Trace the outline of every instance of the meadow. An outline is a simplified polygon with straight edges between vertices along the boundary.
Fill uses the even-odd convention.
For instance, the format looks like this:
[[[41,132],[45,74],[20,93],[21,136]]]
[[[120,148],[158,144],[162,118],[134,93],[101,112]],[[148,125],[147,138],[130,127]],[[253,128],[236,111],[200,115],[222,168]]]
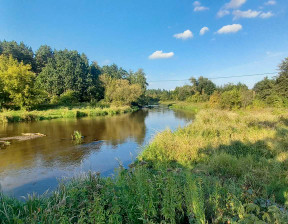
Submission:
[[[244,109],[233,111],[214,109],[190,104],[186,106],[173,105],[185,109],[198,108],[195,120],[189,125],[174,132],[167,130],[157,135],[138,157],[136,161],[127,168],[120,165],[112,177],[102,177],[100,173],[89,173],[83,176],[76,177],[70,182],[60,184],[58,190],[47,196],[30,195],[24,201],[1,195],[0,200],[0,223],[288,223],[288,110],[283,108]]]

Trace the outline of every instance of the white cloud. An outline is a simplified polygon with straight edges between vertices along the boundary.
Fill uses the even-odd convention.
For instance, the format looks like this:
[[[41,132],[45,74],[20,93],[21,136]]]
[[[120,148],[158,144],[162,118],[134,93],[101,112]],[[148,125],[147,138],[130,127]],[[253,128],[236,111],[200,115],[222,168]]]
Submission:
[[[246,0],[231,0],[229,3],[225,4],[224,8],[229,9],[235,9],[241,7],[245,2],[246,4]]]
[[[260,14],[260,18],[267,19],[265,18],[269,18],[275,15],[271,12],[264,13],[264,12]]]
[[[254,11],[250,9],[246,11],[236,10],[233,11],[234,18],[233,19],[235,20],[241,18],[254,18],[259,17],[264,19],[269,18],[274,15],[272,12],[267,12],[267,13],[260,11]]]
[[[164,54],[162,50],[158,51],[156,51],[149,56],[149,59],[161,59],[170,58],[174,56],[174,52],[165,53]]]
[[[246,3],[247,0],[229,0],[231,1],[227,3],[218,11],[217,16],[218,17],[220,18],[230,14],[229,8],[230,9],[235,9],[239,8],[245,3]]]
[[[194,11],[197,12],[202,11],[209,10],[209,8],[204,6],[201,6],[201,3],[198,1],[196,1],[193,3],[194,7]]]
[[[217,16],[218,17],[220,18],[230,14],[230,11],[221,9],[221,10],[218,11]]]
[[[194,10],[195,12],[200,11],[210,10],[208,9],[210,8],[202,6],[198,6],[194,8]]]
[[[235,33],[241,30],[242,29],[242,25],[240,24],[231,24],[233,25],[228,25],[224,26],[216,32],[219,34]]]
[[[200,35],[203,35],[210,30],[209,29],[208,27],[203,27],[200,31]]]
[[[265,5],[275,5],[276,3],[276,1],[274,0],[270,0],[266,2]]]
[[[261,11],[254,11],[250,9],[246,11],[236,10],[233,11],[234,19],[235,21],[235,19],[244,18],[254,18],[258,17],[261,13]]]
[[[178,39],[183,39],[183,40],[191,38],[193,38],[193,33],[189,30],[184,31],[183,33],[179,33],[174,35],[173,36]]]
[[[195,7],[198,6],[202,5],[201,4],[199,1],[195,1],[193,4]]]

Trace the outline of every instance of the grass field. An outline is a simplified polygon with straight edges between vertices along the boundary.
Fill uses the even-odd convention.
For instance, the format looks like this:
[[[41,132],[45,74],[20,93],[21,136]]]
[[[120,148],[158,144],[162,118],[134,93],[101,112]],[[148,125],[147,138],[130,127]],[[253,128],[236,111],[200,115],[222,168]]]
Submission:
[[[73,179],[68,185],[61,184],[58,190],[48,197],[42,197],[30,196],[25,202],[0,195],[0,223],[172,223],[288,223],[288,109],[272,109],[227,111],[204,108],[198,110],[194,122],[189,125],[174,132],[167,130],[159,134],[155,138],[144,150],[135,163],[131,164],[128,169],[121,167],[116,171],[114,176],[109,178],[101,177],[99,173],[89,173],[84,176]],[[197,108],[196,104],[185,108]]]

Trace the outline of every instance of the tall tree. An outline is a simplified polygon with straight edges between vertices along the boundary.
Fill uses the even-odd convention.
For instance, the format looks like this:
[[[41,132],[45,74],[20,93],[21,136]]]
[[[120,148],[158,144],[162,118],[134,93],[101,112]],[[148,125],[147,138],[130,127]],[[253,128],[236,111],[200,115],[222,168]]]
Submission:
[[[88,84],[87,80],[89,69],[89,63],[87,58],[84,54],[80,55],[77,51],[69,51],[67,49],[60,51],[54,51],[54,58],[48,60],[47,65],[43,68],[41,72],[37,78],[37,85],[42,88],[46,91],[51,95],[60,95],[68,90],[72,90],[80,94],[80,101],[84,99],[87,92]]]
[[[7,56],[12,55],[13,58],[18,60],[18,62],[24,61],[23,62],[24,64],[28,64],[32,66],[31,67],[32,71],[36,72],[36,64],[34,58],[34,54],[32,48],[26,45],[22,42],[19,43],[19,44],[15,41],[5,41],[1,42],[0,40],[0,55],[3,54]]]
[[[104,74],[108,75],[113,78],[116,79],[126,79],[128,76],[129,75],[127,71],[120,67],[119,69],[118,66],[115,64],[111,64],[113,65],[106,65],[102,67],[102,74]]]
[[[190,77],[190,82],[192,83],[192,87],[195,92],[200,92],[198,93],[202,94],[206,93],[205,94],[209,95],[213,94],[213,93],[216,89],[216,85],[210,80],[207,78],[205,78],[201,76],[198,79],[198,80],[192,77],[191,79]]]
[[[127,78],[131,84],[139,84],[141,87],[143,91],[144,94],[146,90],[148,85],[146,78],[146,74],[144,73],[143,69],[138,69],[135,73],[132,71],[130,71],[128,76]]]
[[[101,80],[105,88],[105,99],[107,102],[122,105],[131,105],[131,103],[135,102],[138,100],[142,93],[141,86],[138,84],[130,84],[128,80],[124,79],[117,79],[113,78],[106,74],[104,74],[100,76],[100,80]]]
[[[288,99],[288,57],[282,61],[282,62],[279,67],[280,71],[279,76],[276,78],[275,89],[278,94],[287,99]]]
[[[89,101],[94,100],[98,101],[104,98],[104,88],[101,84],[99,77],[101,74],[101,67],[96,63],[98,62],[93,61],[89,67],[89,70],[87,80],[87,86],[88,84],[87,93],[87,100]]]
[[[265,100],[275,92],[275,80],[271,79],[268,79],[268,77],[265,77],[264,79],[260,81],[255,84],[253,89],[255,92],[257,96],[257,98],[262,99],[260,100]]]
[[[36,51],[35,55],[35,59],[37,68],[36,67],[37,73],[40,73],[42,71],[43,67],[45,67],[48,62],[48,60],[53,58],[54,57],[54,53],[51,47],[46,45],[41,45],[37,51]]]
[[[37,98],[37,94],[38,96],[40,92],[34,89],[34,84],[35,74],[31,70],[31,65],[26,65],[22,62],[19,62],[11,56],[0,55],[0,79],[1,87],[0,91],[3,99],[3,95],[6,100],[8,96],[10,100],[3,103],[13,105],[21,108],[26,107],[30,107],[38,103],[39,98]]]

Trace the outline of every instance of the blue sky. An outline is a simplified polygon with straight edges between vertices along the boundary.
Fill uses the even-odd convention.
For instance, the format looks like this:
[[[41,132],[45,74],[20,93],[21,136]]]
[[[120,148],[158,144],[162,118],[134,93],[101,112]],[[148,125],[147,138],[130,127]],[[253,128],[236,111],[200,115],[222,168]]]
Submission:
[[[277,66],[288,54],[288,0],[202,0],[198,1],[184,0],[80,0],[51,0],[47,1],[33,0],[0,0],[0,40],[11,40],[22,41],[36,50],[40,45],[45,44],[57,49],[75,49],[86,54],[91,61],[95,60],[101,65],[115,63],[127,70],[143,68],[146,73],[150,88],[159,88],[172,89],[189,81],[171,82],[164,81],[158,82],[151,82],[161,80],[185,80],[192,76],[197,77],[201,75],[210,78],[224,76],[247,75],[277,71]],[[224,79],[212,79],[215,83],[219,85],[229,82],[236,82],[240,81],[252,87],[255,82],[261,80],[261,76]],[[205,26],[210,30],[203,35],[198,32]]]

